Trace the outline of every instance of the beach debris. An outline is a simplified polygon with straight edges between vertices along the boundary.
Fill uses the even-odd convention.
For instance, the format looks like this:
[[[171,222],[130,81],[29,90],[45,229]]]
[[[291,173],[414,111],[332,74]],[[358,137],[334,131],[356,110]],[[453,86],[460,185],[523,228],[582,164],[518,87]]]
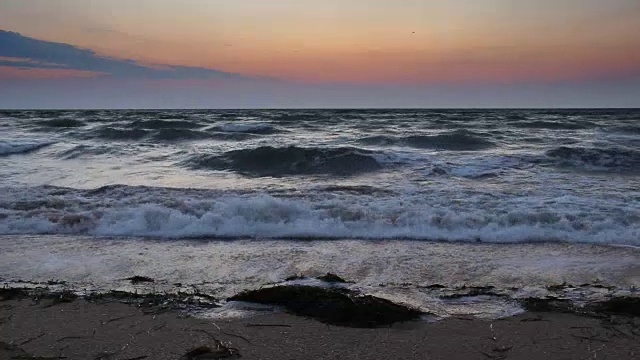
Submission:
[[[50,286],[57,285],[66,285],[67,283],[66,281],[58,280],[49,280],[45,283]]]
[[[522,322],[533,322],[546,321],[550,321],[546,319],[539,315],[536,315],[536,316],[524,318],[519,321]]]
[[[324,323],[346,327],[371,328],[390,325],[397,322],[404,322],[417,319],[424,314],[420,311],[407,306],[396,304],[388,300],[367,295],[362,295],[342,288],[325,288],[299,285],[289,286],[281,286],[269,287],[251,291],[246,291],[229,298],[230,301],[239,301],[281,306],[291,313],[316,319]]]
[[[128,319],[126,318],[131,318],[137,316],[135,313],[134,315],[130,315],[113,318],[108,320],[104,321],[101,322],[101,325],[104,325],[121,320]]]
[[[253,323],[252,323],[245,324],[245,327],[284,327],[291,328],[292,326],[293,325],[283,324],[261,324]]]
[[[321,280],[328,283],[346,283],[348,282],[336,274],[330,273],[325,274],[325,275],[317,277],[318,280]]]
[[[124,279],[130,281],[133,285],[144,283],[152,283],[156,281],[152,278],[144,276],[139,276],[138,275],[128,278]]]
[[[107,360],[111,359],[118,354],[114,352],[102,352],[94,356],[93,360]]]
[[[481,354],[490,359],[499,360],[503,360],[507,358],[507,356],[503,354],[492,354],[487,352],[481,351],[480,352]]]
[[[222,359],[236,359],[241,357],[239,352],[237,349],[228,347],[224,345],[221,341],[214,340],[214,347],[204,346],[200,346],[193,349],[188,352],[179,359],[182,360],[199,360]]]
[[[79,296],[76,294],[70,291],[61,291],[63,292],[52,293],[47,295],[46,298],[48,298],[52,300],[50,304],[49,304],[44,307],[50,307],[61,304],[74,302]]]
[[[251,344],[251,341],[245,337],[241,335],[236,334],[227,332],[222,330],[215,322],[211,322],[217,329],[219,333],[232,337],[238,338],[243,340],[250,344]],[[205,330],[201,329],[191,329],[188,331],[198,332],[203,333],[210,337],[211,339],[216,340],[215,336],[209,332]]]
[[[19,343],[20,346],[25,345],[40,338],[45,336],[47,334],[43,332],[44,333],[41,333],[37,336],[30,338]]]
[[[547,290],[556,292],[559,291],[572,287],[571,285],[567,284],[567,282],[563,282],[562,284],[550,285],[546,287]]]
[[[509,351],[514,348],[512,347],[514,346],[500,346],[498,347],[497,347],[492,350],[493,352],[504,353]]]

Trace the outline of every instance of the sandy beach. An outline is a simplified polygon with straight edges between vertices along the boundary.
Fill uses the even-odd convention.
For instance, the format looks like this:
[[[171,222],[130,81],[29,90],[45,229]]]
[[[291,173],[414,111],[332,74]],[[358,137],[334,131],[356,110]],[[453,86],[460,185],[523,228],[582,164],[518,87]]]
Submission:
[[[261,316],[231,320],[198,319],[183,312],[143,308],[114,301],[88,301],[81,299],[66,303],[25,298],[0,302],[0,359],[118,359],[122,360],[145,359],[208,359],[231,358],[256,359],[548,359],[633,359],[640,356],[640,318],[613,315],[593,317],[564,313],[529,312],[515,317],[488,321],[469,318],[450,318],[437,322],[415,321],[374,329],[349,328],[324,324],[315,320],[283,313],[268,312]]]

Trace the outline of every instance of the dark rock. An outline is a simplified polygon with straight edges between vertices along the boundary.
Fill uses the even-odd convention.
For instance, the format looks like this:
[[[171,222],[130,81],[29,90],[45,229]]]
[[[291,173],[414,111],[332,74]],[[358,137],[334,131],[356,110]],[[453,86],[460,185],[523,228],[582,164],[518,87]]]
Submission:
[[[397,322],[403,322],[416,319],[422,315],[421,311],[405,306],[396,304],[387,300],[371,296],[363,296],[345,289],[327,288],[308,286],[278,286],[243,292],[228,299],[232,301],[241,301],[282,306],[289,312],[298,315],[314,318],[324,323],[349,327],[370,328],[390,325]]]
[[[325,275],[317,277],[317,279],[321,280],[328,283],[346,283],[348,282],[337,275],[336,275],[332,273],[328,273]]]
[[[640,317],[640,297],[619,297],[600,302],[594,306],[594,310],[598,312],[602,312],[633,316]]]
[[[552,312],[573,313],[578,312],[576,307],[568,300],[564,299],[560,299],[553,297],[546,298],[528,298],[521,300],[521,304],[527,311],[538,312]]]
[[[0,290],[0,301],[5,301],[25,298],[29,295],[27,291],[25,289],[13,288],[3,288],[1,289]]]

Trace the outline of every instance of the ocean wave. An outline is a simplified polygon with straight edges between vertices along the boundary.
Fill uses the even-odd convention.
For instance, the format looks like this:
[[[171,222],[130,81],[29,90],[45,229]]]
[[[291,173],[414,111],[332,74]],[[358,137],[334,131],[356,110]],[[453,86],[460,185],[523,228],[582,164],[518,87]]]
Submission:
[[[261,134],[272,134],[280,132],[272,125],[267,123],[251,122],[239,122],[237,123],[230,123],[222,124],[213,128],[215,130],[223,132],[238,133]]]
[[[161,141],[179,141],[200,140],[216,138],[217,137],[213,134],[203,131],[187,129],[165,128],[158,130],[151,135],[150,139]]]
[[[472,158],[460,163],[448,163],[438,162],[431,164],[424,175],[431,176],[439,176],[446,175],[471,179],[483,179],[501,176],[510,171],[515,170],[520,170],[528,168],[532,166],[531,162],[526,157],[512,156],[495,156],[487,158]]]
[[[616,133],[629,134],[634,134],[632,135],[640,134],[640,126],[628,125],[624,126],[616,126],[608,129],[608,131]]]
[[[57,118],[51,119],[38,121],[35,123],[43,127],[62,128],[72,128],[85,126],[86,124],[84,121],[76,119],[70,118]]]
[[[184,164],[194,169],[225,170],[231,170],[245,175],[262,177],[266,176],[307,175],[320,174],[346,176],[376,171],[382,168],[371,151],[348,147],[338,148],[305,148],[293,146],[287,147],[277,147],[265,146],[256,148],[230,151],[220,155],[199,154],[193,156]]]
[[[76,159],[93,156],[108,155],[123,154],[123,151],[119,147],[115,147],[106,145],[92,145],[82,144],[73,147],[69,149],[63,151],[57,154],[57,157],[65,160]]]
[[[368,195],[337,192],[333,194],[325,192],[314,197],[277,197],[266,194],[240,194],[174,189],[116,186],[93,192],[49,187],[35,188],[5,188],[0,191],[0,234],[80,234],[102,236],[134,236],[168,238],[240,238],[267,239],[289,238],[296,239],[400,239],[487,242],[527,242],[556,241],[640,245],[640,210],[622,200],[598,201],[594,199],[567,197],[546,201],[538,197],[524,196],[514,201],[485,205],[486,199],[472,199],[463,206],[419,195],[385,194]]]
[[[19,154],[31,152],[50,145],[54,143],[50,141],[35,140],[23,139],[13,139],[9,140],[0,140],[0,156],[6,156],[14,154]]]
[[[200,128],[204,126],[198,122],[188,120],[184,119],[148,119],[146,120],[136,120],[130,123],[127,127],[135,129],[191,129]]]
[[[514,122],[510,124],[515,127],[522,128],[542,129],[561,130],[577,130],[590,128],[596,126],[593,123],[584,121],[579,123],[569,121],[565,120],[551,121],[545,120],[537,120],[533,121],[524,121]]]
[[[547,156],[555,160],[559,165],[580,167],[589,170],[596,170],[600,169],[613,170],[632,171],[636,172],[640,171],[640,151],[632,149],[619,147],[607,148],[566,147],[563,146],[546,151]]]
[[[480,134],[464,130],[459,130],[451,132],[435,135],[392,136],[386,135],[372,136],[360,139],[359,142],[367,145],[390,146],[397,145],[417,148],[462,151],[475,151],[488,149],[497,146],[494,142],[490,141]]]
[[[308,113],[294,112],[280,112],[282,113],[273,114],[270,118],[279,123],[284,124],[288,124],[301,122],[316,121],[320,122],[321,121],[330,120],[331,118],[330,114],[327,114],[323,112],[312,112]]]
[[[107,140],[128,140],[126,141],[140,140],[150,135],[152,131],[141,129],[128,129],[124,128],[107,126],[97,129],[91,130],[91,133],[85,133],[84,135],[90,138],[95,138]]]

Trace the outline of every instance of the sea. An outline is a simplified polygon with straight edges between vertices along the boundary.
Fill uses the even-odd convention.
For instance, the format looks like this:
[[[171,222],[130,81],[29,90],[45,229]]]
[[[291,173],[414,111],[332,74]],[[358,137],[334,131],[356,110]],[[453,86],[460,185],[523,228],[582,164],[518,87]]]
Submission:
[[[553,296],[583,303],[621,294],[639,295],[640,279],[640,109],[388,110],[320,110],[128,110],[0,111],[0,281],[5,285],[59,281],[75,291],[132,289],[126,278],[135,275],[155,278],[153,285],[136,285],[135,291],[182,291],[195,288],[222,300],[242,290],[283,283],[296,274],[307,278],[295,281],[323,285],[314,277],[331,271],[349,280],[348,288],[417,307],[442,318],[459,314],[495,318],[521,313],[520,298]],[[226,302],[213,316],[243,316],[251,310]],[[473,287],[493,290],[465,294]]]

